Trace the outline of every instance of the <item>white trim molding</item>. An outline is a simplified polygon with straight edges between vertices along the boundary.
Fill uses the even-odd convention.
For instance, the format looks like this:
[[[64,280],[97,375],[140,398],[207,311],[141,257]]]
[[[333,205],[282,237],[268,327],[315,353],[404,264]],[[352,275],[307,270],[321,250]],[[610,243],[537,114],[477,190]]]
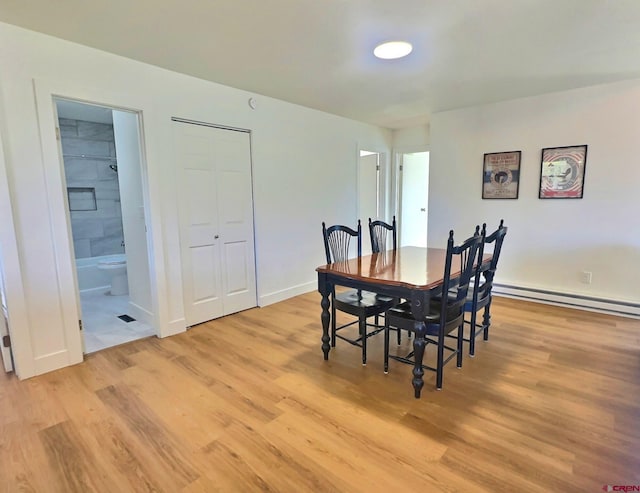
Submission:
[[[263,307],[303,294],[313,291],[317,288],[317,281],[311,282],[294,286],[288,288],[263,295],[260,295],[258,301],[258,306]]]

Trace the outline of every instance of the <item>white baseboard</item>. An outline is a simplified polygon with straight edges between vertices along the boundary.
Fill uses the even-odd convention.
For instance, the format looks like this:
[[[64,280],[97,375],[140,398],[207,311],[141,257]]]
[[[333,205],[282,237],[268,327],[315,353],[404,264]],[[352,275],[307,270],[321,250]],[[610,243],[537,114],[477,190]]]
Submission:
[[[104,286],[100,286],[92,288],[85,289],[78,291],[81,293],[89,293],[97,291],[101,291],[101,292],[105,293],[110,290],[110,285],[106,285]]]
[[[571,307],[591,311],[635,318],[640,318],[640,303],[635,303],[623,300],[613,300],[574,294],[557,292],[546,290],[494,283],[492,293],[499,296],[528,300],[560,306]]]
[[[310,292],[317,289],[317,281],[313,281],[313,282],[302,284],[278,291],[259,296],[258,302],[258,306],[263,307],[303,294]]]
[[[133,318],[146,324],[152,327],[155,327],[153,320],[153,314],[149,311],[129,300],[129,313]]]

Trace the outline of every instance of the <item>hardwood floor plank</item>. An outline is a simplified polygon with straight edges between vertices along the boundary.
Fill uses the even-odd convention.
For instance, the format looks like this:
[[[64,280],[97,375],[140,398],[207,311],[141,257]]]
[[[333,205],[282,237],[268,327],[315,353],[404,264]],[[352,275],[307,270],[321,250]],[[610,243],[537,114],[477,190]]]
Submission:
[[[496,457],[489,455],[492,460],[481,463],[473,459],[478,452],[473,446],[462,444],[449,449],[443,457],[441,462],[466,478],[473,478],[474,482],[492,491],[499,492],[511,492],[515,491],[537,493],[547,493],[551,491],[561,491],[565,493],[576,493],[586,491],[580,486],[576,486],[570,481],[557,480],[549,475],[546,471],[532,466],[528,467],[521,462],[513,463],[500,456]]]
[[[427,483],[422,477],[417,482],[414,475],[408,478],[402,475],[406,472],[394,470],[393,465],[382,461],[374,456],[370,451],[358,448],[354,442],[333,436],[324,429],[320,429],[316,426],[309,426],[309,421],[304,416],[296,414],[288,414],[286,421],[283,417],[269,424],[268,431],[284,439],[304,455],[342,479],[346,485],[343,491],[398,491],[398,488],[407,488],[411,484],[424,487]],[[428,491],[441,491],[435,488]],[[424,463],[419,467],[426,468]]]
[[[228,414],[221,410],[219,404],[213,398],[213,394],[204,391],[199,387],[189,386],[177,395],[172,385],[165,386],[161,381],[149,381],[149,373],[141,369],[137,369],[128,373],[125,381],[128,386],[140,399],[144,399],[145,405],[153,411],[158,420],[158,425],[173,435],[179,435],[181,441],[189,446],[189,450],[195,450],[216,438],[228,424]]]
[[[37,431],[51,426],[67,420],[69,415],[59,405],[43,406],[38,403],[47,403],[55,399],[55,392],[49,385],[46,378],[40,378],[21,382],[15,387],[14,392],[7,394],[2,398],[10,405],[12,422],[17,421]],[[25,403],[31,403],[31,405],[24,406]],[[0,422],[4,421],[4,418],[0,418]]]
[[[17,379],[13,378],[11,374],[4,373],[0,373],[0,426],[20,420],[21,410],[20,402],[24,397],[24,391],[26,391],[26,387],[21,386]]]
[[[211,386],[201,385],[191,379],[191,375],[183,370],[182,366],[166,365],[166,361],[157,355],[147,354],[138,358],[139,368],[129,370],[125,381],[139,394],[144,396],[146,402],[154,408],[157,416],[163,420],[163,426],[178,433],[197,448],[202,447],[217,437],[226,426],[233,422],[232,416],[237,418],[241,417],[248,422],[256,424],[267,422],[281,412],[274,407],[242,395],[238,392],[237,388],[225,383],[214,382]],[[153,368],[153,375],[158,381],[151,380],[152,373],[145,368]],[[172,406],[166,406],[166,402],[175,400]],[[179,362],[181,357],[177,357],[171,362]]]
[[[361,366],[360,349],[339,341],[325,362],[321,351],[320,296],[313,292],[263,308],[253,309],[196,326],[185,333],[164,339],[150,338],[92,354],[81,364],[20,382],[14,376],[0,375],[0,492],[224,492],[422,491],[435,492],[600,492],[604,484],[640,484],[640,320],[495,297],[489,341],[477,340],[476,358],[464,357],[462,370],[447,364],[442,392],[434,389],[435,374],[427,371],[421,400],[413,397],[410,366],[393,361],[388,376],[382,372],[382,335],[370,338],[368,364]],[[413,341],[404,336],[401,346],[392,343],[392,351],[411,351]],[[425,360],[433,362],[435,349],[429,346]]]
[[[250,469],[254,481],[267,489],[263,491],[290,491],[335,492],[343,491],[343,482],[329,471],[322,468],[285,442],[267,439],[252,427],[240,424],[233,424],[222,437],[206,447],[206,452],[210,459],[217,464],[229,462],[233,465],[231,469],[238,475],[242,476],[242,469]]]
[[[125,428],[120,427],[112,420],[96,422],[82,430],[93,450],[100,451],[96,454],[98,465],[93,468],[97,474],[107,474],[110,491],[145,492],[165,492],[164,485],[170,485],[172,482],[162,482],[162,477],[148,461],[143,460],[144,456],[137,447],[136,442],[129,437]]]
[[[161,426],[157,417],[153,411],[127,387],[119,385],[117,386],[110,386],[97,391],[97,395],[107,406],[111,407],[116,414],[128,427],[133,434],[154,451],[156,458],[163,463],[164,467],[171,471],[174,476],[187,484],[198,478],[198,474],[189,464],[189,460],[184,457],[182,452],[175,442]]]
[[[46,491],[60,491],[60,485],[50,479],[58,473],[50,467],[45,449],[37,433],[28,423],[17,421],[9,424],[0,425],[0,492],[13,493],[14,491],[34,493]]]
[[[61,485],[60,491],[64,491],[69,493],[93,491],[106,491],[107,484],[102,483],[101,475],[94,473],[92,452],[84,443],[75,429],[75,425],[70,422],[64,422],[52,426],[40,431],[39,434],[48,456],[52,470],[55,474],[57,481],[53,482]]]

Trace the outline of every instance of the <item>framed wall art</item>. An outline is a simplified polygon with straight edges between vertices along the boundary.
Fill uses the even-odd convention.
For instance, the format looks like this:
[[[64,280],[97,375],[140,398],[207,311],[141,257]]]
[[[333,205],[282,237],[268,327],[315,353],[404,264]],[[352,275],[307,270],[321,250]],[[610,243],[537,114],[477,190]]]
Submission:
[[[587,150],[587,145],[542,148],[539,199],[556,198],[568,198],[581,199],[583,195]]]
[[[521,151],[509,151],[511,152],[484,153],[482,199],[518,199],[521,156]]]

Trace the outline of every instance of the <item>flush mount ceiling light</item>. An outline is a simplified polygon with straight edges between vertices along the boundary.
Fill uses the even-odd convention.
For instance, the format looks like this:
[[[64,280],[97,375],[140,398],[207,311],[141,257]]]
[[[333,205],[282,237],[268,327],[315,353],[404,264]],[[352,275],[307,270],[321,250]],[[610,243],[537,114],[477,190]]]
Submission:
[[[408,55],[412,50],[412,46],[410,43],[403,41],[393,41],[389,42],[386,42],[379,45],[374,49],[374,55],[379,58],[384,59],[394,59],[401,58]]]

